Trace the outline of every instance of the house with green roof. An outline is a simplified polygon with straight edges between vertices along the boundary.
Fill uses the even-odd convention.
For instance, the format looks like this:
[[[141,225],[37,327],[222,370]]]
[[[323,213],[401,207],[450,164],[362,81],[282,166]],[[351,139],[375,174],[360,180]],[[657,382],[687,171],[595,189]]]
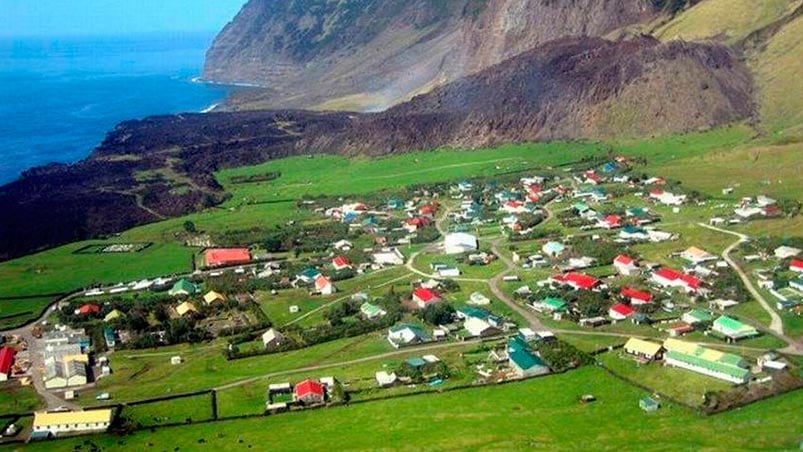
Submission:
[[[181,279],[176,282],[168,292],[169,296],[190,296],[198,294],[200,292],[200,288],[197,285],[186,279]]]
[[[563,253],[566,248],[566,246],[561,243],[553,241],[550,241],[542,246],[542,251],[549,256],[556,257]]]
[[[390,199],[387,204],[387,208],[392,210],[396,210],[404,208],[404,203],[402,200],[396,199]]]
[[[690,325],[695,325],[706,324],[711,323],[714,318],[712,314],[707,311],[697,308],[683,314],[681,318],[682,321]]]
[[[751,376],[749,367],[745,360],[740,356],[703,347],[693,343],[670,338],[664,342],[665,353],[664,360],[666,365],[682,368],[733,383],[740,384],[749,382]]]
[[[308,284],[310,284],[322,273],[316,269],[312,267],[308,267],[296,275],[296,280]]]
[[[517,336],[509,340],[508,345],[508,352],[510,368],[519,378],[527,378],[546,374],[550,372],[548,365],[544,362],[542,358],[535,353],[524,340]]]
[[[532,306],[536,311],[544,313],[564,312],[567,308],[567,303],[557,298],[552,297],[548,297],[538,302],[533,302]]]
[[[727,316],[721,316],[714,321],[711,329],[716,333],[719,333],[730,341],[734,341],[759,335],[759,331],[755,328]]]
[[[369,320],[373,320],[384,316],[388,313],[378,306],[365,302],[360,307],[360,311],[365,318]]]

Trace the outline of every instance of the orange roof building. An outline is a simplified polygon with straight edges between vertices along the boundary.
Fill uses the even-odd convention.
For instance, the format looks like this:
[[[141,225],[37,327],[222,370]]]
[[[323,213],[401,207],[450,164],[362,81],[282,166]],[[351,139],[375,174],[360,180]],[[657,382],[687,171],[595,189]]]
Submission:
[[[227,249],[208,249],[205,253],[205,263],[207,267],[218,267],[232,265],[244,264],[251,261],[251,256],[249,250],[245,248],[231,248]]]

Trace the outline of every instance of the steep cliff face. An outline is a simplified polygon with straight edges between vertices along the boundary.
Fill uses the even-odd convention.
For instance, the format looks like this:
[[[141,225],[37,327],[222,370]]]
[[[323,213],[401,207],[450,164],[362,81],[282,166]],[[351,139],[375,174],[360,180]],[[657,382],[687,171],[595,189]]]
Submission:
[[[360,116],[355,126],[338,133],[337,144],[327,143],[329,147],[344,153],[384,153],[446,146],[470,148],[514,141],[591,138],[635,137],[703,129],[751,117],[754,112],[751,77],[745,65],[728,49],[715,45],[672,42],[663,44],[652,38],[643,38],[614,42],[596,38],[568,38],[548,43],[475,74],[446,85],[378,114]]]
[[[204,78],[216,81],[258,84],[268,90],[247,93],[231,100],[234,105],[264,108],[323,108],[382,109],[443,84],[493,65],[545,42],[567,36],[600,36],[620,27],[649,19],[659,12],[653,0],[259,0],[250,0],[231,23],[226,26],[208,52]]]

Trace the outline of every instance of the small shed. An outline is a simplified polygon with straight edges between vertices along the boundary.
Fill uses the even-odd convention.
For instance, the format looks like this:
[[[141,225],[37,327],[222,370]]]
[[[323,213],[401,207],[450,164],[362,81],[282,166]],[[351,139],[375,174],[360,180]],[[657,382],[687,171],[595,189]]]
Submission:
[[[648,412],[652,412],[656,411],[660,407],[660,403],[650,397],[645,397],[639,400],[639,406],[643,411]]]
[[[182,358],[179,356],[172,356],[170,360],[171,365],[178,365],[182,363]]]

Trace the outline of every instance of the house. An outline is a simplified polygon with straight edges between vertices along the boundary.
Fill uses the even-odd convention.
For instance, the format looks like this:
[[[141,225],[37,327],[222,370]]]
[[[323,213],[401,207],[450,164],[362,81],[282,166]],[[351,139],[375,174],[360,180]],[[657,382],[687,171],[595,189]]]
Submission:
[[[659,203],[669,206],[680,206],[686,201],[687,195],[676,195],[670,192],[659,189],[654,189],[649,192],[649,197]]]
[[[404,203],[402,200],[398,199],[389,199],[387,203],[387,209],[392,210],[396,210],[403,209],[404,207]]]
[[[660,403],[652,398],[650,397],[644,397],[639,400],[639,407],[644,411],[649,413],[657,411],[660,407]]]
[[[308,267],[296,275],[296,281],[299,282],[299,281],[303,284],[312,284],[317,278],[322,273],[316,269],[312,267]]]
[[[551,281],[559,285],[565,285],[571,287],[575,290],[592,290],[601,285],[601,281],[595,277],[581,273],[570,272],[560,275],[554,275],[551,277]]]
[[[341,239],[333,244],[333,248],[340,251],[348,251],[352,249],[353,248],[353,244],[349,241],[344,239]]]
[[[365,318],[369,320],[373,320],[384,316],[388,313],[379,307],[370,303],[366,302],[360,306],[360,311]]]
[[[797,256],[801,253],[800,249],[788,246],[780,246],[774,250],[774,254],[776,258],[785,259]]]
[[[111,328],[105,326],[102,330],[105,343],[106,343],[107,348],[112,349],[116,346],[116,336],[115,331]]]
[[[708,312],[698,308],[695,308],[685,313],[681,316],[681,320],[686,323],[690,325],[694,325],[707,324],[713,320],[713,316]]]
[[[444,240],[444,249],[446,254],[459,254],[476,251],[479,246],[477,237],[473,235],[460,232],[462,233],[455,233],[447,234]]]
[[[114,309],[108,313],[104,318],[103,321],[106,323],[108,323],[121,318],[125,315],[122,312],[117,309]]]
[[[315,291],[322,295],[331,295],[336,292],[336,288],[327,277],[319,274],[315,280]]]
[[[624,346],[624,351],[629,354],[634,355],[640,359],[644,359],[649,361],[659,359],[661,358],[662,346],[661,344],[648,341],[636,338],[630,338]]]
[[[392,248],[392,249],[373,254],[372,258],[375,264],[381,266],[388,266],[403,265],[405,261],[404,255],[396,248]]]
[[[188,301],[184,301],[175,308],[177,314],[182,317],[186,315],[193,314],[198,312],[194,304]]]
[[[198,294],[200,290],[198,286],[190,281],[186,279],[181,279],[176,282],[168,292],[169,296],[190,296]]]
[[[227,298],[223,295],[215,291],[210,291],[203,296],[205,304],[210,305],[216,302],[225,302]]]
[[[716,332],[726,337],[730,341],[734,341],[759,335],[760,333],[753,327],[726,316],[721,316],[712,323],[712,331]]]
[[[618,215],[608,215],[598,221],[598,226],[607,229],[614,229],[622,227],[622,218]]]
[[[307,379],[296,385],[293,390],[294,400],[300,403],[308,405],[320,403],[323,403],[325,399],[325,392],[324,385],[315,381]]]
[[[332,261],[333,268],[337,271],[341,271],[347,269],[351,269],[353,266],[352,262],[344,256],[340,255],[335,257]]]
[[[495,336],[503,332],[498,328],[493,326],[487,321],[477,317],[467,317],[464,323],[464,327],[470,337],[486,337]]]
[[[16,352],[13,348],[5,346],[5,347],[0,348],[0,381],[6,381],[10,376],[15,354]]]
[[[100,306],[91,303],[89,304],[85,304],[81,306],[75,310],[75,314],[78,315],[85,316],[90,315],[99,314],[101,310]]]
[[[281,333],[273,328],[271,328],[262,334],[262,340],[263,344],[266,349],[274,349],[281,345],[285,338]]]
[[[424,309],[427,305],[435,303],[442,301],[441,300],[440,296],[435,292],[433,290],[422,287],[417,287],[413,292],[412,297],[413,301],[417,304],[420,309]]]
[[[626,255],[620,254],[614,259],[613,264],[614,267],[620,275],[629,276],[638,273],[638,267],[634,259]]]
[[[699,248],[692,246],[684,251],[680,254],[681,258],[690,262],[695,265],[697,265],[709,261],[718,259],[715,256]]]
[[[398,348],[404,345],[409,345],[428,341],[429,337],[421,327],[409,324],[399,324],[390,328],[388,332],[388,340],[394,348]]]
[[[636,306],[648,304],[652,303],[652,296],[651,292],[641,291],[628,286],[624,286],[620,292],[620,296],[624,299],[630,302],[631,305]]]
[[[207,249],[204,254],[205,267],[218,267],[235,265],[248,264],[251,260],[251,256],[249,250],[245,248],[229,248],[225,249]]]
[[[632,308],[626,305],[621,303],[614,304],[609,310],[608,315],[614,320],[624,320],[633,315],[635,312]]]
[[[511,368],[517,377],[524,378],[547,374],[550,370],[546,363],[530,349],[529,345],[521,339],[517,337],[508,341],[507,351]]]
[[[542,251],[546,254],[552,257],[556,257],[561,255],[565,251],[566,247],[562,244],[554,241],[550,241],[542,246]]]
[[[473,292],[470,296],[467,303],[470,305],[475,305],[479,306],[488,305],[491,303],[491,300],[480,292]]]
[[[797,259],[795,259],[791,261],[789,268],[790,271],[798,272],[799,273],[803,273],[803,260]]]
[[[722,299],[718,299],[711,301],[710,305],[721,311],[723,311],[731,307],[736,306],[740,303],[734,300]]]
[[[502,207],[502,210],[510,214],[519,214],[528,212],[527,206],[522,202],[518,200],[511,200],[504,203]]]
[[[377,383],[380,387],[384,388],[392,386],[396,383],[398,379],[397,375],[393,372],[389,373],[384,371],[379,371],[381,372],[376,372],[375,377]]]
[[[750,370],[744,359],[739,356],[710,349],[691,343],[669,338],[664,341],[664,359],[665,365],[687,369],[701,374],[738,384],[747,383],[750,379]]]
[[[670,325],[667,330],[670,337],[679,337],[684,335],[695,331],[694,327],[686,323],[678,323]]]
[[[82,386],[87,384],[87,369],[88,355],[74,355],[59,358],[55,357],[50,357],[45,359],[45,370],[43,376],[44,384],[46,389],[55,389],[76,386]]]
[[[701,288],[702,284],[700,280],[690,275],[684,274],[672,269],[666,268],[662,268],[652,274],[652,280],[663,287],[680,287],[688,293],[695,292]]]
[[[32,429],[32,438],[37,438],[55,436],[65,433],[73,434],[77,433],[100,432],[106,431],[112,422],[113,414],[113,409],[98,409],[96,410],[56,412],[35,412]]]
[[[552,297],[548,297],[543,300],[539,302],[534,302],[532,306],[536,311],[544,313],[564,312],[567,308],[567,303],[559,299]]]
[[[620,230],[618,235],[620,239],[629,240],[650,240],[650,234],[645,229],[635,226],[631,225],[627,225]]]

